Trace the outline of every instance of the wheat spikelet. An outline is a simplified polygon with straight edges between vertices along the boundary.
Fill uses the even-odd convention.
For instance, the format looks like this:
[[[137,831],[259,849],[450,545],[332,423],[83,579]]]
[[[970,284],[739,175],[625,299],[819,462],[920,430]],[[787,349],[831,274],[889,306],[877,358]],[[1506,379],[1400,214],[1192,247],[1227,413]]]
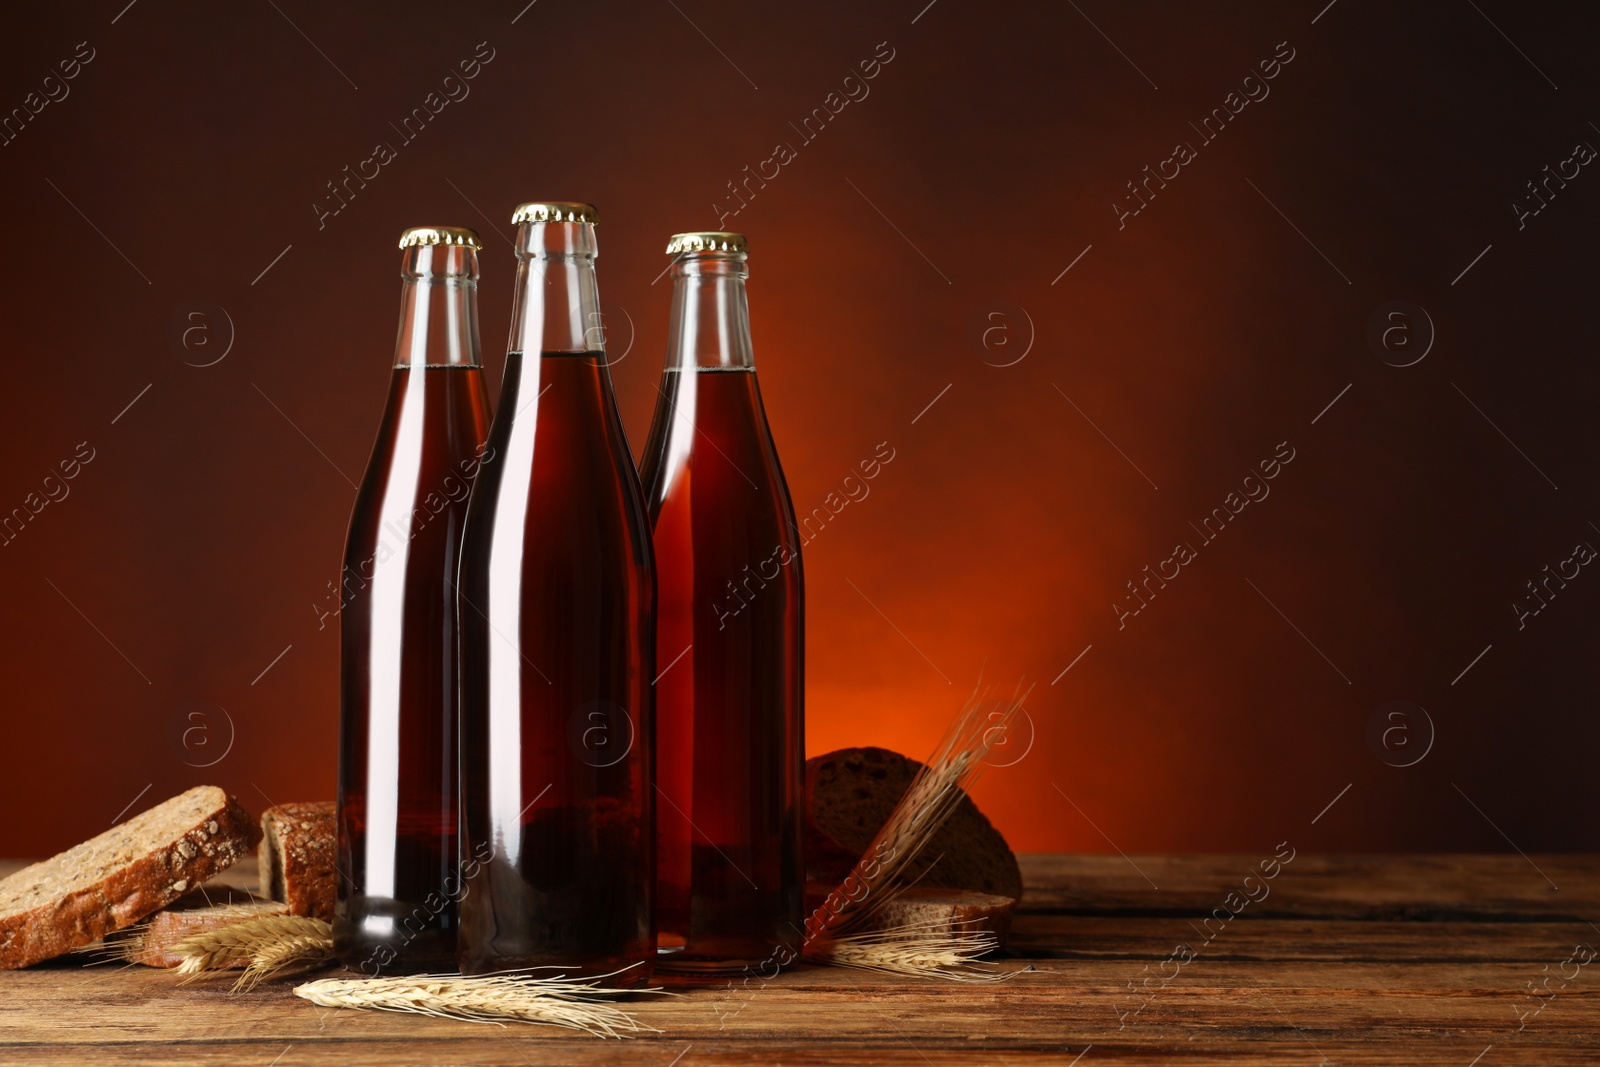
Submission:
[[[291,916],[276,916],[252,920],[193,935],[173,945],[171,951],[182,958],[176,973],[192,978],[208,971],[224,968],[230,963],[239,960],[250,961],[255,952],[287,940],[314,937],[323,940],[331,953],[331,927],[325,922],[314,918]]]
[[[905,873],[966,795],[966,790],[976,779],[992,747],[1003,740],[1006,731],[1028,693],[994,705],[984,702],[981,690],[969,698],[934,751],[847,878],[806,921],[805,947],[839,939],[861,924],[903,887]]]
[[[333,943],[330,931],[324,922],[321,930],[309,929],[304,933],[274,935],[255,942],[249,956],[249,964],[232,988],[232,992],[237,993],[248,991],[267,978],[287,969],[319,964],[329,961],[333,954]]]
[[[192,937],[182,942],[182,959],[175,970],[178,975],[191,978],[198,977],[201,973],[226,968],[233,960],[245,958],[245,954],[239,945],[229,944],[217,944],[204,948],[189,943],[199,940]]]
[[[653,1027],[641,1025],[628,1011],[606,1001],[629,991],[600,987],[596,982],[514,975],[459,976],[451,975],[421,975],[368,979],[323,979],[296,986],[294,994],[321,1006],[404,1012],[468,1021],[502,1024],[510,1020],[567,1027],[601,1037],[624,1038]],[[633,991],[657,994],[658,989]]]
[[[814,963],[849,967],[891,974],[974,982],[1003,981],[1014,974],[978,963],[977,959],[998,947],[998,937],[989,930],[945,930],[941,923],[907,926],[816,940],[806,946],[803,958]]]

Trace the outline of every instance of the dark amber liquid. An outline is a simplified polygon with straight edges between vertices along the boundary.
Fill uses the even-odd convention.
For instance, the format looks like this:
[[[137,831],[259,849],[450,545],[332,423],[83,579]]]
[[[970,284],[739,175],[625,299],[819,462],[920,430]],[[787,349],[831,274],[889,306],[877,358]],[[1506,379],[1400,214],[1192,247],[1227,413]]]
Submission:
[[[792,506],[768,429],[754,370],[667,370],[643,465],[657,564],[657,721],[659,966],[671,969],[714,971],[760,965],[784,945],[798,945],[802,920],[803,656],[803,581]]]
[[[470,487],[489,422],[489,405],[481,368],[464,364],[395,369],[382,424],[353,512],[343,571],[341,752],[338,829],[339,889],[334,935],[337,956],[348,966],[371,974],[452,968],[454,962],[459,888],[455,578]]]
[[[463,765],[468,849],[482,861],[462,902],[461,970],[470,973],[552,966],[591,976],[630,967],[610,982],[631,986],[647,982],[654,953],[653,898],[652,691],[654,577],[642,494],[613,399],[602,353],[546,353],[535,361],[511,353],[499,413],[490,435],[495,461],[485,466],[475,491],[463,555],[460,611],[463,647]]]

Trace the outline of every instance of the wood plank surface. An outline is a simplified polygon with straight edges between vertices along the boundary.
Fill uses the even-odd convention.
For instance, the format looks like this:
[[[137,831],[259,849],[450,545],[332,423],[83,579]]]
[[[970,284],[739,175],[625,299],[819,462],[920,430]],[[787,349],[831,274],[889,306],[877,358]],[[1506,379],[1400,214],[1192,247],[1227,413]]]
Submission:
[[[626,1064],[692,1067],[696,1064],[1164,1064],[1168,1063],[1550,1065],[1600,1064],[1600,962],[1574,963],[1574,946],[1600,947],[1600,856],[1297,856],[1270,880],[1260,879],[1258,856],[1022,856],[1027,892],[1001,965],[1019,973],[1001,985],[977,985],[897,979],[842,969],[803,967],[766,981],[687,989],[670,998],[637,998],[629,1006],[654,1032],[616,1043],[538,1026],[500,1026],[320,1008],[292,996],[293,979],[269,982],[250,994],[230,996],[226,979],[180,986],[169,972],[68,959],[0,975],[0,1063],[42,1064]],[[254,871],[242,866],[227,880],[247,885]]]

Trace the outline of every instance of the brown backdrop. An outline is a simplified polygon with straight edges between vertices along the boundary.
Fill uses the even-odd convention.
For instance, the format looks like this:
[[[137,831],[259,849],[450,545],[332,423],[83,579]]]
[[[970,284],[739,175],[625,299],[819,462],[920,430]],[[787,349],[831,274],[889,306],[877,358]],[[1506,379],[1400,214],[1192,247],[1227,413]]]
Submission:
[[[463,223],[484,231],[483,338],[498,382],[512,274],[508,214],[524,198],[589,198],[603,210],[601,275],[629,438],[642,444],[665,342],[667,233],[722,224],[751,235],[754,333],[767,404],[798,509],[839,508],[807,550],[810,751],[874,742],[921,754],[974,685],[1034,684],[1029,721],[978,796],[1018,847],[1098,850],[1329,849],[1593,849],[1600,841],[1592,774],[1599,581],[1573,552],[1598,545],[1593,299],[1600,178],[1581,159],[1597,145],[1592,19],[1558,3],[1227,3],[756,5],[717,2],[320,5],[293,0],[227,6],[114,1],[6,16],[0,108],[16,108],[0,158],[7,227],[3,304],[9,383],[0,400],[0,510],[38,508],[0,547],[6,715],[0,854],[46,854],[107,826],[124,810],[207,780],[227,786],[249,805],[333,795],[338,636],[318,623],[385,390],[397,301],[395,236],[413,223]],[[840,507],[846,475],[884,443],[894,452],[866,495]],[[1524,585],[1554,569],[1541,611]]]

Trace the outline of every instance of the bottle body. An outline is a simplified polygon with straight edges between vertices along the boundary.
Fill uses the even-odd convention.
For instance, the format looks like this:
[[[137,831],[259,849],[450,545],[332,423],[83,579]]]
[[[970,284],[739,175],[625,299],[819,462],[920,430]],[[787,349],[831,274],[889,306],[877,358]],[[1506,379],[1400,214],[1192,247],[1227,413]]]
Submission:
[[[642,495],[614,400],[604,351],[596,347],[592,222],[525,223],[519,233],[519,291],[500,413],[489,434],[495,461],[485,465],[473,498],[462,563],[459,608],[463,657],[463,763],[467,848],[477,862],[462,903],[461,971],[475,973],[553,966],[620,985],[647,983],[653,954],[653,661],[654,573]]]
[[[750,350],[744,293],[744,256],[722,254],[682,256],[675,270],[672,342],[643,466],[657,565],[657,698],[659,810],[657,840],[659,966],[680,971],[723,972],[788,963],[798,949],[803,918],[803,574],[793,510],[766,418]]]
[[[400,345],[378,438],[354,506],[344,560],[341,595],[341,723],[337,853],[340,870],[334,931],[336,955],[346,966],[370,975],[448,968],[454,960],[459,889],[458,671],[455,649],[455,581],[468,496],[483,459],[490,410],[476,338],[474,250],[461,245],[408,250]]]

